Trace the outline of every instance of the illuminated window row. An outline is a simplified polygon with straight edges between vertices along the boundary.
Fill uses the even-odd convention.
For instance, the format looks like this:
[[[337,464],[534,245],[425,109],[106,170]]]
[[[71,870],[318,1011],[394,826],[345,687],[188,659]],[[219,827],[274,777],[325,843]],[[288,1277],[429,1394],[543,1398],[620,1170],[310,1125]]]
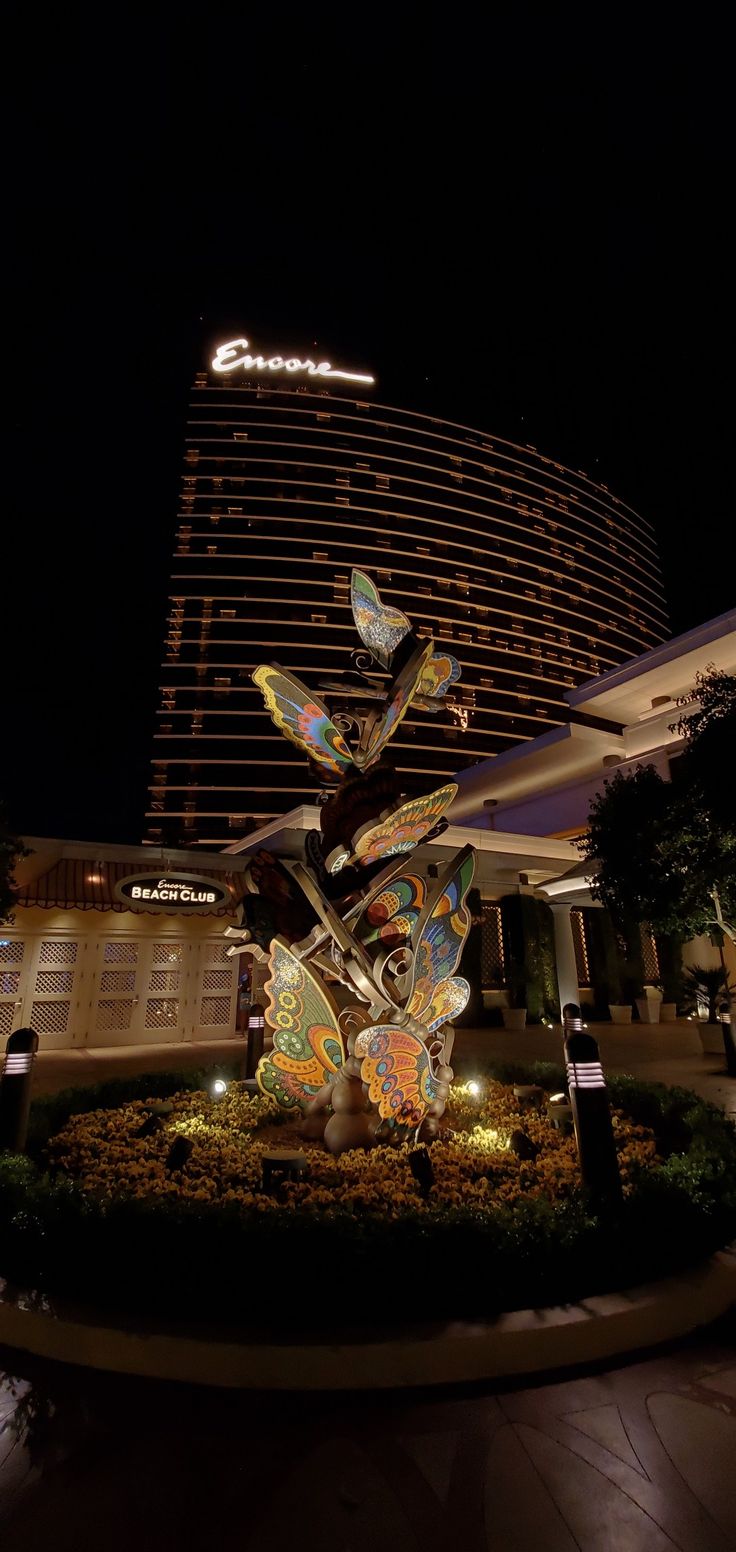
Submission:
[[[429,524],[445,533],[450,526],[454,532],[464,532],[476,540],[475,544],[449,539],[438,541],[444,548],[473,552],[479,549],[478,539],[488,540],[482,529],[469,527],[450,520],[446,509],[433,502],[420,503],[442,513],[442,518],[409,510],[394,512],[357,507],[351,508],[352,523],[334,522],[335,507],[328,502],[317,508],[317,503],[306,504],[299,496],[278,496],[277,500],[282,507],[301,507],[300,514],[292,517],[282,512],[252,511],[249,516],[249,525],[288,523],[301,529],[312,526],[322,533],[326,527],[370,533],[390,541],[385,547],[389,553],[403,553],[393,547],[396,539],[401,542],[401,526],[407,522],[419,523],[423,532]],[[551,574],[555,573],[554,561],[558,561],[599,581],[609,579],[601,576],[601,568],[611,572],[614,580],[623,587],[623,581],[614,570],[614,562],[605,556],[594,555],[588,558],[584,550],[568,557],[560,550],[548,546],[532,543],[529,529],[511,523],[494,513],[493,520],[511,531],[494,536],[492,542],[496,545],[503,542],[543,557],[545,569]],[[634,565],[641,574],[636,586],[645,588],[652,597],[651,607],[664,616],[663,606],[659,603],[657,590],[646,577],[644,564],[621,557],[621,564]],[[193,510],[179,514],[181,527],[190,530],[186,538],[191,538],[195,517],[200,518],[204,515]],[[274,504],[274,498],[250,493],[247,499],[251,502]],[[497,551],[497,556],[523,564],[523,558]],[[484,516],[455,507],[452,511],[453,520],[458,511],[465,516]],[[386,521],[382,527],[364,520],[381,516]],[[363,546],[345,541],[344,548],[359,549]],[[258,539],[258,533],[242,535],[244,540]],[[232,530],[228,530],[227,538],[241,537]],[[483,559],[472,563],[482,568]],[[313,543],[307,536],[302,542]]]
[[[468,458],[469,445],[476,453],[485,452],[538,473],[536,465],[541,464],[547,478],[557,481],[567,489],[581,490],[605,506],[611,505],[654,533],[653,524],[582,471],[576,471],[542,454],[528,444],[522,445],[449,421],[374,402],[359,407],[370,410],[373,418],[369,423],[382,430],[395,430],[404,435],[407,429],[431,437],[433,443],[448,443],[458,448],[461,461]],[[314,401],[312,408],[296,402],[293,392],[268,389],[268,396],[277,398],[276,410],[303,417],[327,413],[330,420],[346,420],[352,425],[366,424],[365,418],[350,413],[356,402],[324,394],[303,396]],[[247,385],[237,388],[238,400],[212,405],[216,411],[229,407],[241,411],[271,412],[272,407],[263,392]],[[464,432],[463,439],[433,430],[428,432],[414,425],[416,421]],[[375,411],[404,418],[395,422],[375,419]],[[205,393],[223,392],[222,384],[205,387]],[[206,401],[192,401],[192,408],[206,407]],[[536,463],[528,463],[527,456],[531,451]],[[585,483],[582,487],[577,483],[581,477]]]
[[[314,463],[296,478],[286,474],[267,474],[253,470],[253,460],[241,458],[218,459],[205,457],[202,462],[250,468],[248,475],[227,473],[189,476],[189,493],[202,501],[222,492],[222,481],[289,486],[323,491],[336,503],[350,505],[351,511],[367,511],[372,514],[379,508],[361,505],[336,492],[334,484],[311,477],[318,471],[336,472],[334,466]],[[420,480],[408,475],[393,476],[412,489],[406,493],[406,499],[416,504],[429,504],[483,518],[488,515],[487,509],[492,509],[497,520],[509,525],[498,513],[513,511],[524,520],[536,514],[529,511],[523,512],[509,499],[502,500],[496,495],[477,496],[483,503],[483,508],[478,510],[456,499],[456,490],[425,478]],[[576,505],[572,511],[555,507],[550,510],[555,515],[540,514],[541,521],[602,547],[605,539],[610,542],[608,534],[601,535],[600,518],[596,524],[581,515],[580,508]],[[296,460],[266,458],[254,460],[272,469],[275,464],[292,469],[299,466]],[[414,488],[438,492],[443,498],[451,494],[454,499],[450,502],[424,498],[414,493]],[[642,556],[639,565],[656,570],[658,557],[652,546],[646,545],[651,557]],[[635,549],[645,541],[617,530],[618,538],[614,541],[629,544]],[[351,496],[363,498],[370,493],[357,486],[351,490]],[[214,488],[200,492],[197,488],[198,482],[206,482]],[[566,519],[578,517],[580,526],[576,529]],[[399,497],[405,492],[398,492],[391,488],[391,496]],[[515,493],[509,486],[507,496],[512,499]],[[295,451],[293,444],[288,444],[289,451]],[[592,529],[592,535],[585,533],[585,529]],[[504,490],[495,484],[490,488]],[[465,494],[476,496],[472,491]]]

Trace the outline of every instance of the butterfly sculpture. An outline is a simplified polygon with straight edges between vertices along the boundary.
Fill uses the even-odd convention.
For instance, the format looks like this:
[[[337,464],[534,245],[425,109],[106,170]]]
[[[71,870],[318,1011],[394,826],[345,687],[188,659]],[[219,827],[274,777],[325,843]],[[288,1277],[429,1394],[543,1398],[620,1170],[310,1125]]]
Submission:
[[[257,1080],[262,1092],[272,1096],[284,1108],[306,1111],[310,1101],[345,1062],[345,1048],[339,1028],[337,1008],[327,988],[307,964],[300,962],[282,939],[276,938],[271,943],[271,975],[264,988],[267,999],[266,1017],[274,1032],[274,1050],[260,1059],[257,1071]]]
[[[323,1141],[334,1152],[372,1142],[379,1123],[390,1130],[438,1125],[453,1074],[447,1064],[452,1037],[446,1031],[468,1001],[470,987],[456,971],[470,924],[465,902],[473,877],[474,853],[467,845],[432,879],[409,858],[420,842],[435,839],[447,825],[446,814],[458,791],[451,781],[427,795],[400,799],[400,787],[385,762],[387,748],[410,709],[437,710],[461,672],[455,658],[416,636],[404,611],[383,602],[370,577],[355,569],[351,584],[352,611],[360,640],[389,680],[350,673],[346,678],[346,692],[365,702],[354,715],[333,720],[327,705],[290,672],[276,665],[260,665],[252,675],[276,727],[318,766],[323,777],[336,788],[322,810],[321,829],[310,834],[304,862],[284,863],[286,902],[301,891],[316,923],[300,941],[288,941],[279,928],[270,943],[265,1015],[273,1034],[273,1049],[261,1056],[256,1075],[260,1089],[312,1127],[324,1113]],[[248,929],[232,952],[259,952]],[[351,747],[342,729],[352,721],[358,726],[358,742]]]
[[[262,692],[273,722],[289,740],[318,764],[325,779],[335,782],[378,761],[412,705],[419,709],[439,709],[449,687],[460,677],[460,667],[451,653],[435,653],[433,641],[418,641],[404,612],[383,603],[377,590],[367,574],[357,570],[352,573],[351,592],[353,616],[360,638],[381,667],[391,672],[392,678],[386,689],[377,680],[366,680],[367,697],[378,702],[365,719],[358,747],[352,752],[324,703],[294,675],[277,665],[260,665],[251,677]]]
[[[381,1120],[400,1126],[418,1127],[438,1095],[436,1065],[445,1048],[434,1032],[463,1009],[470,993],[468,982],[454,974],[470,923],[464,900],[472,880],[474,854],[467,846],[429,891],[419,874],[404,871],[374,895],[355,924],[355,936],[347,925],[354,911],[341,923],[339,960],[343,984],[378,1017],[358,1032],[351,1057]],[[336,1082],[347,1063],[336,1001],[320,978],[324,965],[319,937],[313,934],[302,947],[313,956],[311,963],[277,937],[271,944],[271,976],[266,983],[267,1019],[274,1031],[274,1050],[261,1058],[257,1071],[258,1086],[286,1109],[299,1109],[305,1114],[326,1085]],[[393,960],[403,947],[408,969]]]

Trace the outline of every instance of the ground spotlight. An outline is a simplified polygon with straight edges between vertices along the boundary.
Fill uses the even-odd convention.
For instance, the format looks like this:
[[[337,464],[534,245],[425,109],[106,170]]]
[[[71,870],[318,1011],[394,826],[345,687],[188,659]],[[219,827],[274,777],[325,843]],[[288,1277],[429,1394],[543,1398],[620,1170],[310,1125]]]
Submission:
[[[216,1078],[212,1084],[212,1093],[214,1097],[219,1098],[223,1096],[227,1092],[228,1084],[223,1078]]]
[[[471,1096],[476,1097],[480,1095],[481,1091],[481,1084],[476,1080],[470,1080],[467,1084],[467,1091]]]

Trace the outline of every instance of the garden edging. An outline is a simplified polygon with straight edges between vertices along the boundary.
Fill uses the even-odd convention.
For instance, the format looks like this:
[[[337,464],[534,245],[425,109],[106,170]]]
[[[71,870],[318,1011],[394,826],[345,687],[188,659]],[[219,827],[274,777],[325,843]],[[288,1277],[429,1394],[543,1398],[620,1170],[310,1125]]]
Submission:
[[[35,1298],[0,1282],[0,1343],[39,1356],[95,1369],[221,1387],[260,1390],[310,1390],[377,1389],[459,1383],[535,1373],[613,1359],[683,1336],[724,1314],[736,1300],[736,1244],[698,1266],[638,1288],[592,1297],[576,1305],[512,1311],[486,1323],[452,1322],[403,1328],[378,1339],[367,1333],[362,1340],[255,1342],[212,1334],[186,1335],[151,1321],[122,1326],[92,1311],[46,1298],[34,1307]]]

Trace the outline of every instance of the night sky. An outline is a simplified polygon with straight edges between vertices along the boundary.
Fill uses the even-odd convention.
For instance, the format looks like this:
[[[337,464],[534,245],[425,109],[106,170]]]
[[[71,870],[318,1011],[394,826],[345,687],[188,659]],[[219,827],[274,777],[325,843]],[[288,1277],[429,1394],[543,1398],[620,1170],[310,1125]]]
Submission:
[[[4,701],[8,753],[0,777],[11,823],[26,834],[137,841],[141,839],[189,384],[214,341],[243,333],[259,345],[320,351],[379,377],[378,399],[430,411],[536,447],[604,482],[656,525],[674,634],[722,612],[734,602],[731,515],[728,224],[731,204],[726,111],[726,40],[697,19],[680,34],[662,8],[551,8],[543,20],[531,10],[399,4],[366,7],[286,4],[255,21],[251,7],[134,7],[65,9],[36,35],[33,9],[18,33],[14,134],[4,203],[12,216],[12,272],[5,309],[12,350],[9,501],[6,505]]]

